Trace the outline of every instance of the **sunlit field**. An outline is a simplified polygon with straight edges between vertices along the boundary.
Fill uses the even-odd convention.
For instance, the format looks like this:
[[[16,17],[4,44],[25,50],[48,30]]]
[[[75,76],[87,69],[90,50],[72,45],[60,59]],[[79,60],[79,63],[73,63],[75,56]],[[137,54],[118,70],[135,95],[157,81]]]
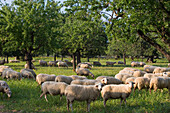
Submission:
[[[35,80],[27,79],[23,79],[21,80],[8,80],[10,81],[5,80],[8,84],[9,85],[12,92],[12,97],[8,98],[6,94],[4,98],[3,97],[1,93],[0,96],[0,112],[43,112],[47,113],[58,112],[67,112],[67,106],[66,99],[64,96],[60,101],[60,96],[53,96],[49,95],[47,96],[48,100],[48,102],[46,102],[44,98],[39,99],[41,92],[41,90]],[[91,103],[90,110],[90,112],[97,113],[112,113],[116,112],[129,113],[139,113],[149,112],[158,113],[162,112],[166,113],[170,113],[170,97],[168,93],[168,89],[165,89],[162,91],[157,90],[157,92],[151,92],[151,95],[148,90],[142,89],[144,90],[140,91],[136,90],[136,91],[131,93],[131,94],[127,99],[127,105],[125,106],[124,102],[120,107],[120,99],[108,100],[106,106],[106,108],[104,108],[103,103],[103,99],[100,97],[95,101]],[[106,66],[106,61],[123,61],[123,59],[117,59],[119,60],[111,59],[100,59],[102,66],[94,66],[90,71],[95,75],[95,79],[98,76],[114,76],[121,70],[126,67],[130,67],[130,65],[131,59],[127,59],[127,65],[119,64],[116,63],[114,66]],[[37,61],[33,63],[37,69],[35,72],[37,75],[41,73],[60,75],[76,75],[76,74],[71,66],[70,65],[68,69],[63,67],[62,68],[54,67],[43,67],[39,65],[38,60],[41,59],[47,61],[51,61],[54,59],[51,57],[37,57],[33,59]],[[75,101],[73,104],[73,112],[82,112],[80,113],[86,112],[86,106],[87,108],[86,102],[81,102]],[[19,63],[12,63],[4,64],[8,66],[9,66],[14,70],[19,72],[20,70],[24,68],[25,62],[26,61],[22,61]],[[157,63],[147,63],[145,64],[164,67],[168,67],[168,61],[165,59],[157,59]],[[98,61],[98,59],[96,58],[91,58],[90,60],[91,64],[94,61]],[[134,67],[141,70],[143,70],[143,67]],[[82,62],[86,62],[86,59],[82,59],[81,58]],[[135,59],[135,61],[143,61],[140,59]],[[71,60],[71,58],[65,58],[63,59]],[[143,62],[146,62],[146,59],[144,59]],[[13,59],[15,58],[11,58],[9,59]],[[2,80],[1,76],[0,80]],[[91,79],[91,77],[87,78]]]

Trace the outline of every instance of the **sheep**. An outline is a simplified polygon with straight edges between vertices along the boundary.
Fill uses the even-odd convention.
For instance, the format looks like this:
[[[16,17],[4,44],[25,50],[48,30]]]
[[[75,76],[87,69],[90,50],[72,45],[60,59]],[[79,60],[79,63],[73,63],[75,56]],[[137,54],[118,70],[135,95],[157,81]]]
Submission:
[[[34,68],[36,67],[32,64],[34,63],[31,64],[31,69],[33,69],[37,70],[37,68]],[[26,68],[24,69],[29,69],[28,65],[26,63],[24,67]]]
[[[132,76],[134,72],[135,71],[127,70],[121,70],[120,69],[119,74],[128,74]]]
[[[139,62],[139,65],[142,67],[147,64],[144,62]]]
[[[94,85],[100,83],[105,84],[103,85],[107,84],[107,80],[108,79],[104,78],[100,80],[97,80],[88,79],[80,80],[74,80],[70,83],[72,84],[85,85]]]
[[[0,65],[0,77],[1,75],[3,71],[3,70],[9,68],[7,69],[12,69],[8,66],[6,66],[2,65],[1,67]]]
[[[56,66],[56,64],[57,66],[56,61],[49,61],[48,64],[50,66]]]
[[[94,78],[94,74],[89,71],[88,69],[84,68],[77,67],[76,70],[77,75],[82,75],[89,76],[89,75],[93,78]]]
[[[154,73],[161,73],[165,72],[170,71],[170,68],[160,67],[156,67],[153,72]]]
[[[51,81],[47,81],[45,82],[41,85],[42,94],[40,96],[41,99],[44,94],[44,96],[46,101],[48,102],[47,98],[47,94],[54,95],[60,95],[60,100],[63,94],[64,96],[65,90],[65,88],[69,85],[63,82],[57,82]]]
[[[91,69],[90,65],[86,63],[80,63],[76,66],[79,67],[84,68]]]
[[[40,66],[48,66],[46,61],[40,60],[39,61]]]
[[[127,78],[131,77],[133,76],[129,74],[119,73],[115,75],[115,79],[116,78],[120,80],[121,80],[124,84]]]
[[[128,98],[132,91],[133,86],[133,82],[129,82],[129,84],[114,85],[105,85],[102,89],[101,93],[103,100],[104,107],[106,107],[106,101],[111,98],[114,99],[118,99],[120,98],[121,99],[120,106],[122,102],[123,99],[126,105],[126,98]]]
[[[145,65],[144,67],[144,71],[146,71],[148,73],[152,73],[157,66]]]
[[[6,93],[8,97],[9,98],[10,98],[12,93],[9,86],[8,85],[5,81],[0,80],[0,93],[1,91],[4,95]],[[3,97],[4,97],[4,96],[3,95]]]
[[[125,84],[128,84],[130,82],[134,82],[135,84],[135,79],[138,77],[130,77],[126,79]]]
[[[69,76],[74,80],[78,80],[76,79],[80,80],[87,79],[87,77],[83,76],[73,75]]]
[[[118,64],[124,64],[124,62],[120,61],[118,61]]]
[[[150,82],[150,86],[149,90],[151,94],[151,90],[153,87],[154,91],[154,93],[157,89],[161,89],[166,88],[169,90],[169,95],[170,93],[170,77],[153,77],[155,78],[151,78]]]
[[[163,72],[163,76],[166,77],[170,77],[170,71],[168,72]]]
[[[68,84],[70,84],[73,80],[70,76],[58,75],[57,77],[56,75],[55,82],[64,82]]]
[[[144,77],[150,78],[154,77],[163,76],[163,74],[161,73],[157,73],[155,74],[151,73],[147,73],[143,75],[145,76]]]
[[[124,70],[135,71],[139,71],[139,69],[132,68],[126,67],[122,70]]]
[[[145,73],[147,72],[143,71],[138,70],[140,71],[135,71],[133,74],[134,77],[140,77],[145,75],[143,74],[147,74]]]
[[[56,75],[52,75],[44,74],[41,73],[37,75],[36,78],[36,83],[37,81],[38,85],[41,85],[43,82],[48,81],[55,81]]]
[[[109,65],[114,66],[112,65],[116,64],[116,62],[112,62],[108,61],[106,63],[107,67]]]
[[[9,63],[20,63],[20,61],[18,60],[9,60]]]
[[[74,101],[74,100],[81,101],[87,101],[87,110],[89,113],[90,109],[90,105],[91,101],[94,101],[99,97],[101,89],[102,89],[102,85],[100,82],[99,84],[93,85],[68,85],[65,90],[65,92],[67,103],[67,109],[69,112],[69,105],[70,105],[72,112],[73,110],[73,109],[72,105]]]
[[[73,63],[67,60],[65,60],[63,61],[67,63],[66,64],[71,66],[72,64]]]
[[[68,66],[66,62],[63,62],[61,61],[57,63],[57,64],[59,68],[62,67],[67,67],[68,70]]]
[[[140,63],[138,62],[132,61],[131,63],[131,67],[136,67],[140,66]]]
[[[93,69],[93,65],[89,62],[83,62],[85,63],[92,67]]]
[[[101,63],[97,61],[95,61],[94,60],[93,65],[100,66],[101,66]]]
[[[30,78],[35,80],[36,75],[34,71],[30,69],[21,69],[21,71],[20,72],[22,77],[26,78]]]
[[[144,77],[138,77],[135,79],[134,92],[137,87],[138,89],[139,90],[146,88],[149,89],[150,78]]]
[[[16,79],[21,80],[22,78],[21,73],[8,68],[4,70],[3,70],[2,74],[2,78],[5,79],[5,78],[8,79]]]
[[[122,84],[122,81],[114,77],[110,76],[100,76],[95,79],[97,80],[103,80],[101,79],[106,78],[107,80],[107,84]]]

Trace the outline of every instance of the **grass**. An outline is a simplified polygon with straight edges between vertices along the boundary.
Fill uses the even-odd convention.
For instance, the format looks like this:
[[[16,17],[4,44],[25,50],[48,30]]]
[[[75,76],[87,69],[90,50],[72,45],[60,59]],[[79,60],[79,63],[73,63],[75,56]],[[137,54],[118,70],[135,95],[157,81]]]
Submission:
[[[5,80],[8,84],[10,87],[12,92],[12,96],[9,100],[6,95],[5,98],[2,98],[2,94],[0,94],[0,112],[24,112],[22,113],[33,112],[53,113],[60,112],[67,112],[66,105],[66,100],[65,96],[61,101],[59,96],[54,96],[48,95],[47,97],[49,101],[50,102],[46,102],[44,98],[40,99],[39,97],[41,93],[41,92],[40,88],[36,82],[37,81],[26,79],[22,79],[21,81],[17,80],[8,80],[10,81]],[[149,95],[149,91],[145,90],[139,91],[137,90],[130,95],[127,99],[127,105],[123,104],[120,107],[120,99],[108,100],[106,106],[106,108],[104,108],[103,103],[103,99],[100,97],[95,101],[91,103],[90,110],[91,112],[96,113],[108,113],[112,112],[127,113],[131,112],[132,113],[140,113],[147,112],[156,113],[160,112],[169,113],[170,111],[170,97],[167,89],[164,89],[163,92],[157,91],[158,92],[153,92]],[[39,66],[38,59],[42,59],[46,61],[51,61],[54,59],[51,57],[40,57],[42,58],[35,57],[37,58],[33,58],[37,61],[33,64],[37,67],[36,74],[42,73],[60,75],[76,75],[71,66],[67,69],[65,68],[51,67],[43,67]],[[117,61],[115,62],[122,60],[122,59],[117,60],[111,59],[107,60],[105,59],[101,59],[100,62],[101,62],[103,66],[94,66],[91,71],[96,77],[99,76],[103,75],[108,76],[113,76],[116,74],[126,66],[116,64],[113,66],[105,66],[105,62],[108,61]],[[81,102],[75,101],[73,104],[73,108],[75,113],[84,112],[86,112],[86,102]],[[18,63],[14,63],[4,64],[9,66],[14,70],[19,71],[24,68],[24,66],[25,62],[22,62]],[[163,67],[167,67],[168,63],[166,59],[159,59],[158,58],[157,63],[151,64],[153,63],[146,63],[150,65],[154,65]],[[130,64],[131,60],[127,58],[127,63],[128,65],[126,67],[130,67]],[[91,62],[96,61],[98,60],[96,59],[90,59]],[[135,68],[143,70],[143,67],[135,67]],[[86,61],[86,59],[82,59],[82,63]],[[70,61],[69,57],[64,59],[69,59]],[[139,58],[138,61],[142,61]],[[2,81],[1,77],[0,78]]]

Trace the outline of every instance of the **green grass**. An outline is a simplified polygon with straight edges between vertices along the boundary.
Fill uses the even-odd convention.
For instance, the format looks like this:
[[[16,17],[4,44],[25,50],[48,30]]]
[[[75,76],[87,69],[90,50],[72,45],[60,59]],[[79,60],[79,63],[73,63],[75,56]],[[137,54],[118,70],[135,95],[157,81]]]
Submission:
[[[2,98],[2,94],[0,94],[0,112],[39,112],[50,113],[63,112],[67,112],[66,103],[66,99],[64,96],[61,101],[59,96],[54,96],[48,95],[47,97],[49,101],[50,102],[46,102],[44,98],[39,98],[41,91],[39,86],[37,87],[38,84],[33,80],[25,79],[20,80],[22,81],[16,80],[11,80],[7,81],[7,82],[11,89],[12,93],[12,96],[9,100],[6,95],[5,98]],[[161,112],[168,113],[170,112],[170,97],[167,89],[164,89],[163,92],[158,91],[154,93],[153,90],[151,94],[149,94],[149,91],[144,90],[140,91],[137,90],[130,95],[127,99],[127,105],[126,107],[123,103],[120,107],[120,99],[110,100],[107,101],[106,108],[104,108],[103,103],[103,99],[100,97],[95,101],[91,103],[90,110],[91,112],[96,113],[109,113],[113,112],[126,113],[137,113],[150,112],[157,113]],[[131,60],[127,58],[127,66],[115,64],[114,66],[105,66],[105,62],[108,61],[123,61],[122,59],[118,60],[111,59],[107,60],[105,59],[101,59],[102,66],[94,66],[91,71],[95,76],[95,77],[103,75],[106,76],[113,76],[116,74],[125,67],[130,67],[130,64]],[[54,59],[50,57],[44,57],[38,58],[33,58],[37,61],[33,64],[37,67],[36,74],[42,73],[60,75],[76,75],[71,66],[67,69],[65,68],[51,67],[43,67],[39,66],[38,59],[42,59],[46,61],[51,61]],[[86,112],[86,102],[81,102],[75,101],[73,104],[73,108],[75,113],[80,112]],[[9,66],[13,69],[19,72],[24,66],[25,62],[22,62],[18,63],[14,63],[4,64]],[[167,67],[168,63],[166,59],[158,59],[157,63],[151,64],[153,63],[148,63],[146,64],[159,66],[163,67]],[[90,59],[91,62],[96,61],[98,60],[96,59]],[[135,68],[143,70],[143,67],[135,67]],[[82,63],[86,61],[86,59],[82,59]],[[70,61],[69,57],[64,59],[69,59]],[[140,59],[137,61],[141,61]],[[91,77],[87,77],[90,78],[91,80]],[[0,78],[2,81],[1,77]]]

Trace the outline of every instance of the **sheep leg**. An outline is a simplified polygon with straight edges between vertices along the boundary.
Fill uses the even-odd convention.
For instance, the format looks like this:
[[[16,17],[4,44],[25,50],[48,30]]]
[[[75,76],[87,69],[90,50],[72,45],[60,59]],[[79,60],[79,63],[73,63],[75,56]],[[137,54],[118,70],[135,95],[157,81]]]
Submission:
[[[62,95],[60,95],[60,100],[62,100]]]
[[[72,104],[74,102],[70,102],[70,107],[73,113],[73,109]]]
[[[69,103],[70,103],[68,99],[67,100],[67,109],[69,112]]]
[[[104,99],[103,101],[104,107],[106,107],[106,103],[107,99]]]
[[[123,99],[121,97],[120,107],[122,103],[122,101]]]
[[[87,101],[87,112],[90,112],[90,101]]]
[[[151,87],[149,90],[149,91],[151,95]]]
[[[45,96],[44,96],[47,102],[48,102],[46,93]]]

